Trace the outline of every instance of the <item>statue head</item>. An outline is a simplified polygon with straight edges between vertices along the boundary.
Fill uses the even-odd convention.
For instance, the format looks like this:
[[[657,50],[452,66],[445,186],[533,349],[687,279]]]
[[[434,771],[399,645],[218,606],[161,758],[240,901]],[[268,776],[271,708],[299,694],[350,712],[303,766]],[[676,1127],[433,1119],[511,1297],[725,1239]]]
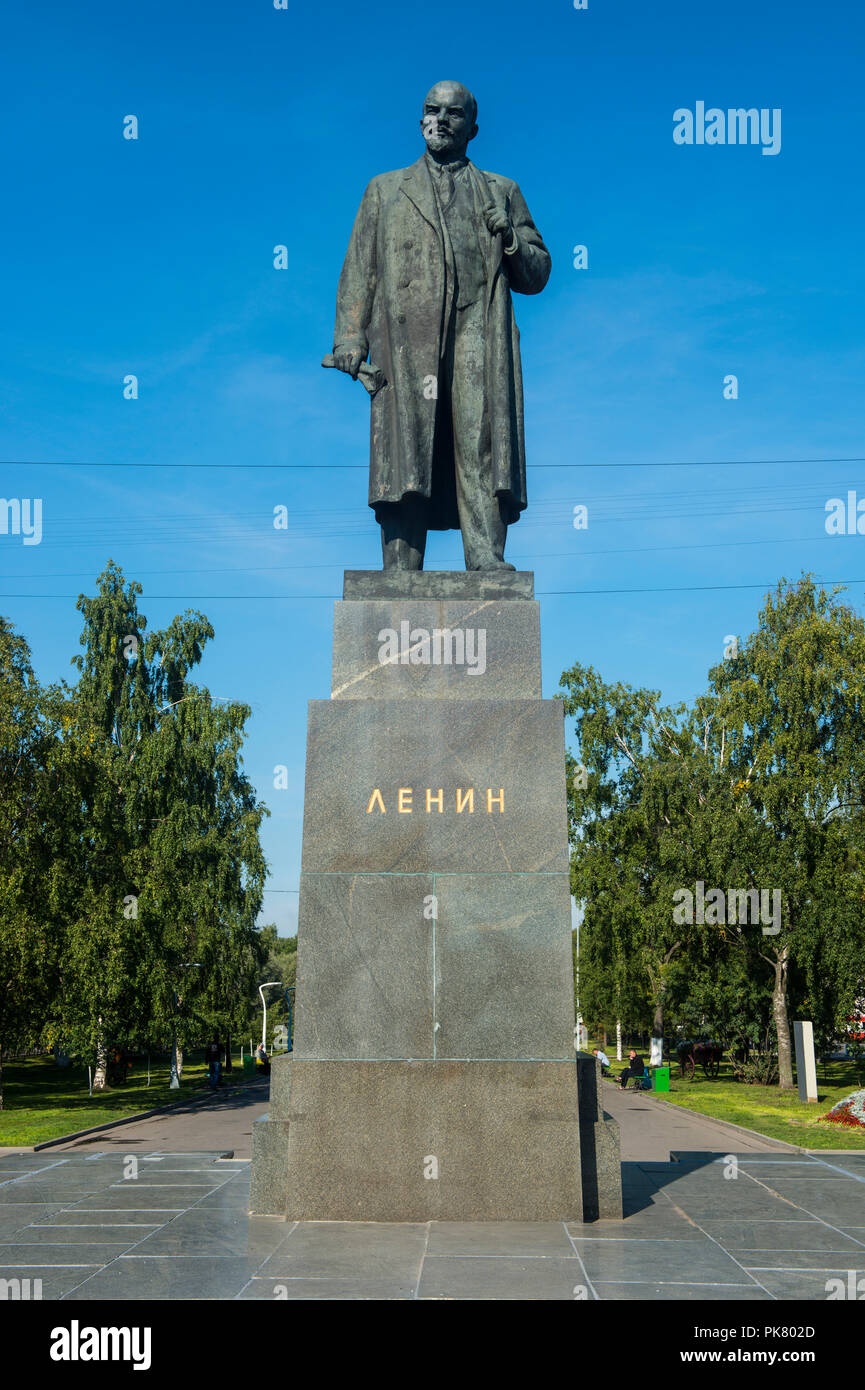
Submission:
[[[445,80],[437,83],[430,89],[423,103],[421,122],[421,129],[430,155],[437,160],[448,162],[464,156],[468,142],[477,134],[478,128],[476,123],[477,103],[471,92],[459,82]]]

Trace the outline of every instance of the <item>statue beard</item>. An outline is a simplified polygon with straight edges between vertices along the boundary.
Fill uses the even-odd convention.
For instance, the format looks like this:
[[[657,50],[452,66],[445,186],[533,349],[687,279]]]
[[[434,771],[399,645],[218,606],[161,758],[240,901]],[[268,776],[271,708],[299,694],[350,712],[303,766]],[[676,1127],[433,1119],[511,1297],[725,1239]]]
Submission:
[[[446,154],[456,159],[460,156],[461,151],[452,133],[439,131],[434,125],[425,123],[423,133],[426,145],[430,152],[436,154]]]

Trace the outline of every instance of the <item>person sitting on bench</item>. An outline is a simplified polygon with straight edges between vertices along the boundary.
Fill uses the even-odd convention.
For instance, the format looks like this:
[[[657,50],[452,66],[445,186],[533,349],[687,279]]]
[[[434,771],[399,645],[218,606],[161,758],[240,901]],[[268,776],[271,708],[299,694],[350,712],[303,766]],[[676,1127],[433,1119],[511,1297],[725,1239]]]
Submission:
[[[610,1073],[610,1063],[609,1059],[604,1051],[598,1048],[592,1048],[593,1055],[600,1061],[602,1069],[602,1076],[608,1076]]]
[[[626,1089],[629,1080],[633,1077],[642,1077],[645,1072],[645,1063],[643,1057],[638,1054],[633,1048],[629,1053],[629,1063],[627,1068],[621,1073],[620,1082],[621,1089]]]

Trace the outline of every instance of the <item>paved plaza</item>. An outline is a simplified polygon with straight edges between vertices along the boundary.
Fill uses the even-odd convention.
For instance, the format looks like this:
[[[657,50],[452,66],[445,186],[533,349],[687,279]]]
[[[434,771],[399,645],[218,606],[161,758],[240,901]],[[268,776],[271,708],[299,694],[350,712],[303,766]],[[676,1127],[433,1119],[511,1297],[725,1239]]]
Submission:
[[[637,1096],[606,1095],[604,1100],[622,1122],[625,1217],[622,1221],[526,1223],[405,1223],[290,1222],[248,1215],[249,1159],[219,1157],[219,1150],[143,1149],[139,1124],[82,1139],[66,1149],[0,1154],[0,1280],[41,1280],[41,1298],[81,1301],[157,1299],[474,1300],[827,1300],[827,1281],[840,1280],[848,1289],[865,1276],[865,1153],[806,1154]],[[220,1133],[243,1136],[262,1100],[257,1096],[216,1102],[197,1118],[191,1111],[173,1121],[175,1134],[211,1133],[221,1113]],[[673,1146],[700,1133],[708,1138],[702,1151]]]

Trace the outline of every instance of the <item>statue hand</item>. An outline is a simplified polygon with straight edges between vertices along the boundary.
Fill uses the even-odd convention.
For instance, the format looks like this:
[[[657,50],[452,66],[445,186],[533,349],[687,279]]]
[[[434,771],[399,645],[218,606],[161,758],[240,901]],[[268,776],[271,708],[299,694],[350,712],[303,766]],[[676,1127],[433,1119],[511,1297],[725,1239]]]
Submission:
[[[356,380],[363,360],[363,354],[356,350],[347,350],[333,353],[333,365],[338,369],[349,374]]]
[[[509,216],[503,208],[490,203],[483,210],[483,215],[488,229],[492,235],[500,234],[508,240],[512,238],[512,228]]]

